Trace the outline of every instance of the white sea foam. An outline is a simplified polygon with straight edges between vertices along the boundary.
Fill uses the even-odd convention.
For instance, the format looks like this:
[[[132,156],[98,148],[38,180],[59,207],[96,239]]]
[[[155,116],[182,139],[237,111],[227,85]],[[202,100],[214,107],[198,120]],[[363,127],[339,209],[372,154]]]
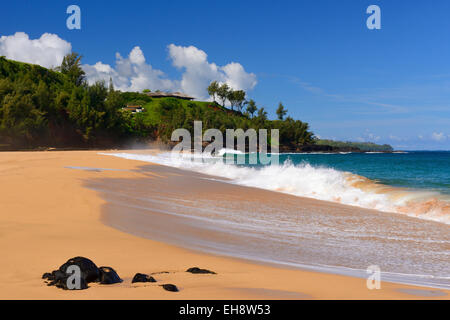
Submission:
[[[164,153],[157,155],[150,155],[126,153],[101,153],[106,155],[110,155],[123,158],[155,163],[229,179],[231,183],[291,194],[292,195],[306,197],[388,212],[394,212],[429,220],[450,224],[449,204],[446,199],[441,199],[439,194],[431,192],[421,192],[396,188],[380,185],[368,179],[354,174],[325,167],[317,167],[305,162],[295,165],[288,161],[282,164],[255,168],[223,163],[222,158],[207,157],[202,159],[201,155],[184,154],[183,156],[174,156],[170,153]],[[222,149],[218,154],[223,155],[231,151]],[[239,154],[233,150],[233,154]]]
[[[230,149],[222,148],[224,149],[222,149],[218,152],[218,156],[223,156],[225,154],[244,154],[243,152],[238,150]]]

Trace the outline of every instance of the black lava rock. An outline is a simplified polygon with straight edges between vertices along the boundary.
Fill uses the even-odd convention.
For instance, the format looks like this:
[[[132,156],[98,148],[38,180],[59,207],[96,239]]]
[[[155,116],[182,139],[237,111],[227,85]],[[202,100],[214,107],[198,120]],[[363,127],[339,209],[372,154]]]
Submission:
[[[206,269],[202,269],[197,267],[193,267],[186,270],[186,272],[189,272],[195,274],[217,274],[214,272]]]
[[[99,269],[100,277],[99,275],[100,284],[112,284],[119,283],[123,282],[123,281],[112,267],[100,267]]]
[[[98,268],[93,261],[87,258],[81,257],[76,257],[68,260],[67,262],[60,266],[59,270],[64,273],[66,273],[67,268],[72,265],[75,265],[79,267],[81,272],[81,277],[87,282],[85,283],[95,282],[99,281],[100,276],[100,272]]]
[[[153,277],[146,274],[136,273],[132,280],[132,283],[141,282],[156,282],[156,281]]]
[[[166,290],[172,292],[177,292],[179,291],[177,287],[173,284],[162,284],[164,285],[160,285]]]
[[[82,257],[76,257],[70,259],[65,263],[59,267],[59,269],[55,270],[50,273],[44,273],[42,278],[48,280],[47,286],[55,286],[62,289],[67,290],[82,290],[88,288],[88,283],[93,282],[98,282],[100,279],[100,271],[94,263],[89,259]],[[78,280],[71,277],[73,276],[72,271],[68,273],[68,268],[72,266],[78,266],[80,270],[79,286],[76,286]],[[75,286],[71,285],[74,284]]]

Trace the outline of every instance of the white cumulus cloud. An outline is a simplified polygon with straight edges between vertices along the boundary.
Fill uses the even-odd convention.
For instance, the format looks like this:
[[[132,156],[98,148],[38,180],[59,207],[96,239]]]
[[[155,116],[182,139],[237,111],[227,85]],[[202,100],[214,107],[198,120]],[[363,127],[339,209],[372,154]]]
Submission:
[[[210,82],[215,80],[222,83],[226,83],[235,90],[243,90],[247,91],[253,89],[257,83],[256,75],[252,73],[247,73],[240,63],[232,62],[224,66],[219,66],[214,63],[208,62],[207,55],[204,51],[192,46],[184,47],[171,44],[168,46],[169,52],[169,56],[172,61],[173,65],[183,71],[182,78],[180,85],[180,89],[185,92],[200,98],[207,98],[206,88]]]
[[[444,141],[446,139],[446,135],[442,132],[439,133],[435,132],[433,134],[432,132],[431,138],[436,141]]]
[[[60,65],[65,55],[71,52],[71,44],[68,42],[60,38],[55,34],[45,33],[38,39],[30,39],[28,35],[23,32],[17,32],[13,35],[0,37],[0,56],[4,56],[9,59],[40,65],[47,68],[55,67]]]
[[[107,82],[110,78],[112,79],[116,89],[124,91],[142,91],[143,89],[160,90],[171,90],[175,89],[177,85],[177,81],[173,81],[165,77],[164,73],[158,69],[154,69],[151,65],[146,63],[145,57],[139,46],[134,47],[126,58],[122,57],[119,53],[116,53],[116,63],[115,68],[107,64],[99,62],[93,65],[84,64],[83,68],[86,73],[86,77],[89,83],[92,83],[103,80]]]

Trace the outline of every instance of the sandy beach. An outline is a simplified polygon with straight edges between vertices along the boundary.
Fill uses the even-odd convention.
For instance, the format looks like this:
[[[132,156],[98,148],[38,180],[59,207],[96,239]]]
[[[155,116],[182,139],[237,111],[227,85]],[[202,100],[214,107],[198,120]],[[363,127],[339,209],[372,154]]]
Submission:
[[[381,290],[367,290],[366,279],[259,264],[248,261],[194,251],[118,230],[110,222],[111,217],[105,216],[108,204],[98,191],[87,187],[88,183],[99,179],[103,181],[123,179],[154,181],[162,188],[170,188],[170,178],[177,175],[183,184],[172,190],[174,197],[181,197],[183,188],[189,188],[189,176],[162,166],[146,164],[146,171],[139,170],[144,164],[138,161],[122,159],[99,154],[99,151],[51,151],[47,152],[0,152],[0,243],[3,258],[0,267],[0,299],[450,299],[450,292],[445,290],[383,282]],[[47,286],[41,278],[42,274],[57,268],[68,259],[75,256],[90,257],[98,266],[109,266],[114,268],[125,282],[111,285],[90,284],[88,290],[66,291]],[[131,280],[136,272],[153,274],[158,283],[144,284],[131,284]],[[245,191],[253,197],[284,197],[277,193],[249,188]],[[195,266],[215,271],[218,275],[202,275],[186,273],[186,269]],[[165,291],[158,284],[171,283],[178,285],[180,291],[176,293]],[[239,194],[245,187],[227,185],[227,192]],[[308,199],[306,205],[323,206],[321,201]],[[94,170],[88,168],[104,168],[109,170]]]

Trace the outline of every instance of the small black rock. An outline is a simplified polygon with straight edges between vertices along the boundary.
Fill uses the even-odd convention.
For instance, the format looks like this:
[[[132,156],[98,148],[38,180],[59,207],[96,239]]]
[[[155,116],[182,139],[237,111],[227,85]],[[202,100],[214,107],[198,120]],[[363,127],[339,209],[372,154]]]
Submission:
[[[132,283],[141,282],[156,282],[156,281],[153,277],[146,274],[138,273],[133,277],[132,282]]]
[[[173,284],[162,284],[164,285],[160,285],[166,290],[172,292],[177,292],[179,291],[177,287]]]
[[[214,272],[206,269],[202,269],[197,267],[193,267],[186,270],[186,272],[189,272],[195,274],[217,274]]]
[[[119,283],[123,282],[123,281],[112,267],[100,267],[99,269],[100,277],[99,275],[100,283],[101,284],[112,284]]]
[[[52,278],[52,274],[50,273],[45,273],[42,275],[42,279],[43,279],[54,280],[50,278]]]

